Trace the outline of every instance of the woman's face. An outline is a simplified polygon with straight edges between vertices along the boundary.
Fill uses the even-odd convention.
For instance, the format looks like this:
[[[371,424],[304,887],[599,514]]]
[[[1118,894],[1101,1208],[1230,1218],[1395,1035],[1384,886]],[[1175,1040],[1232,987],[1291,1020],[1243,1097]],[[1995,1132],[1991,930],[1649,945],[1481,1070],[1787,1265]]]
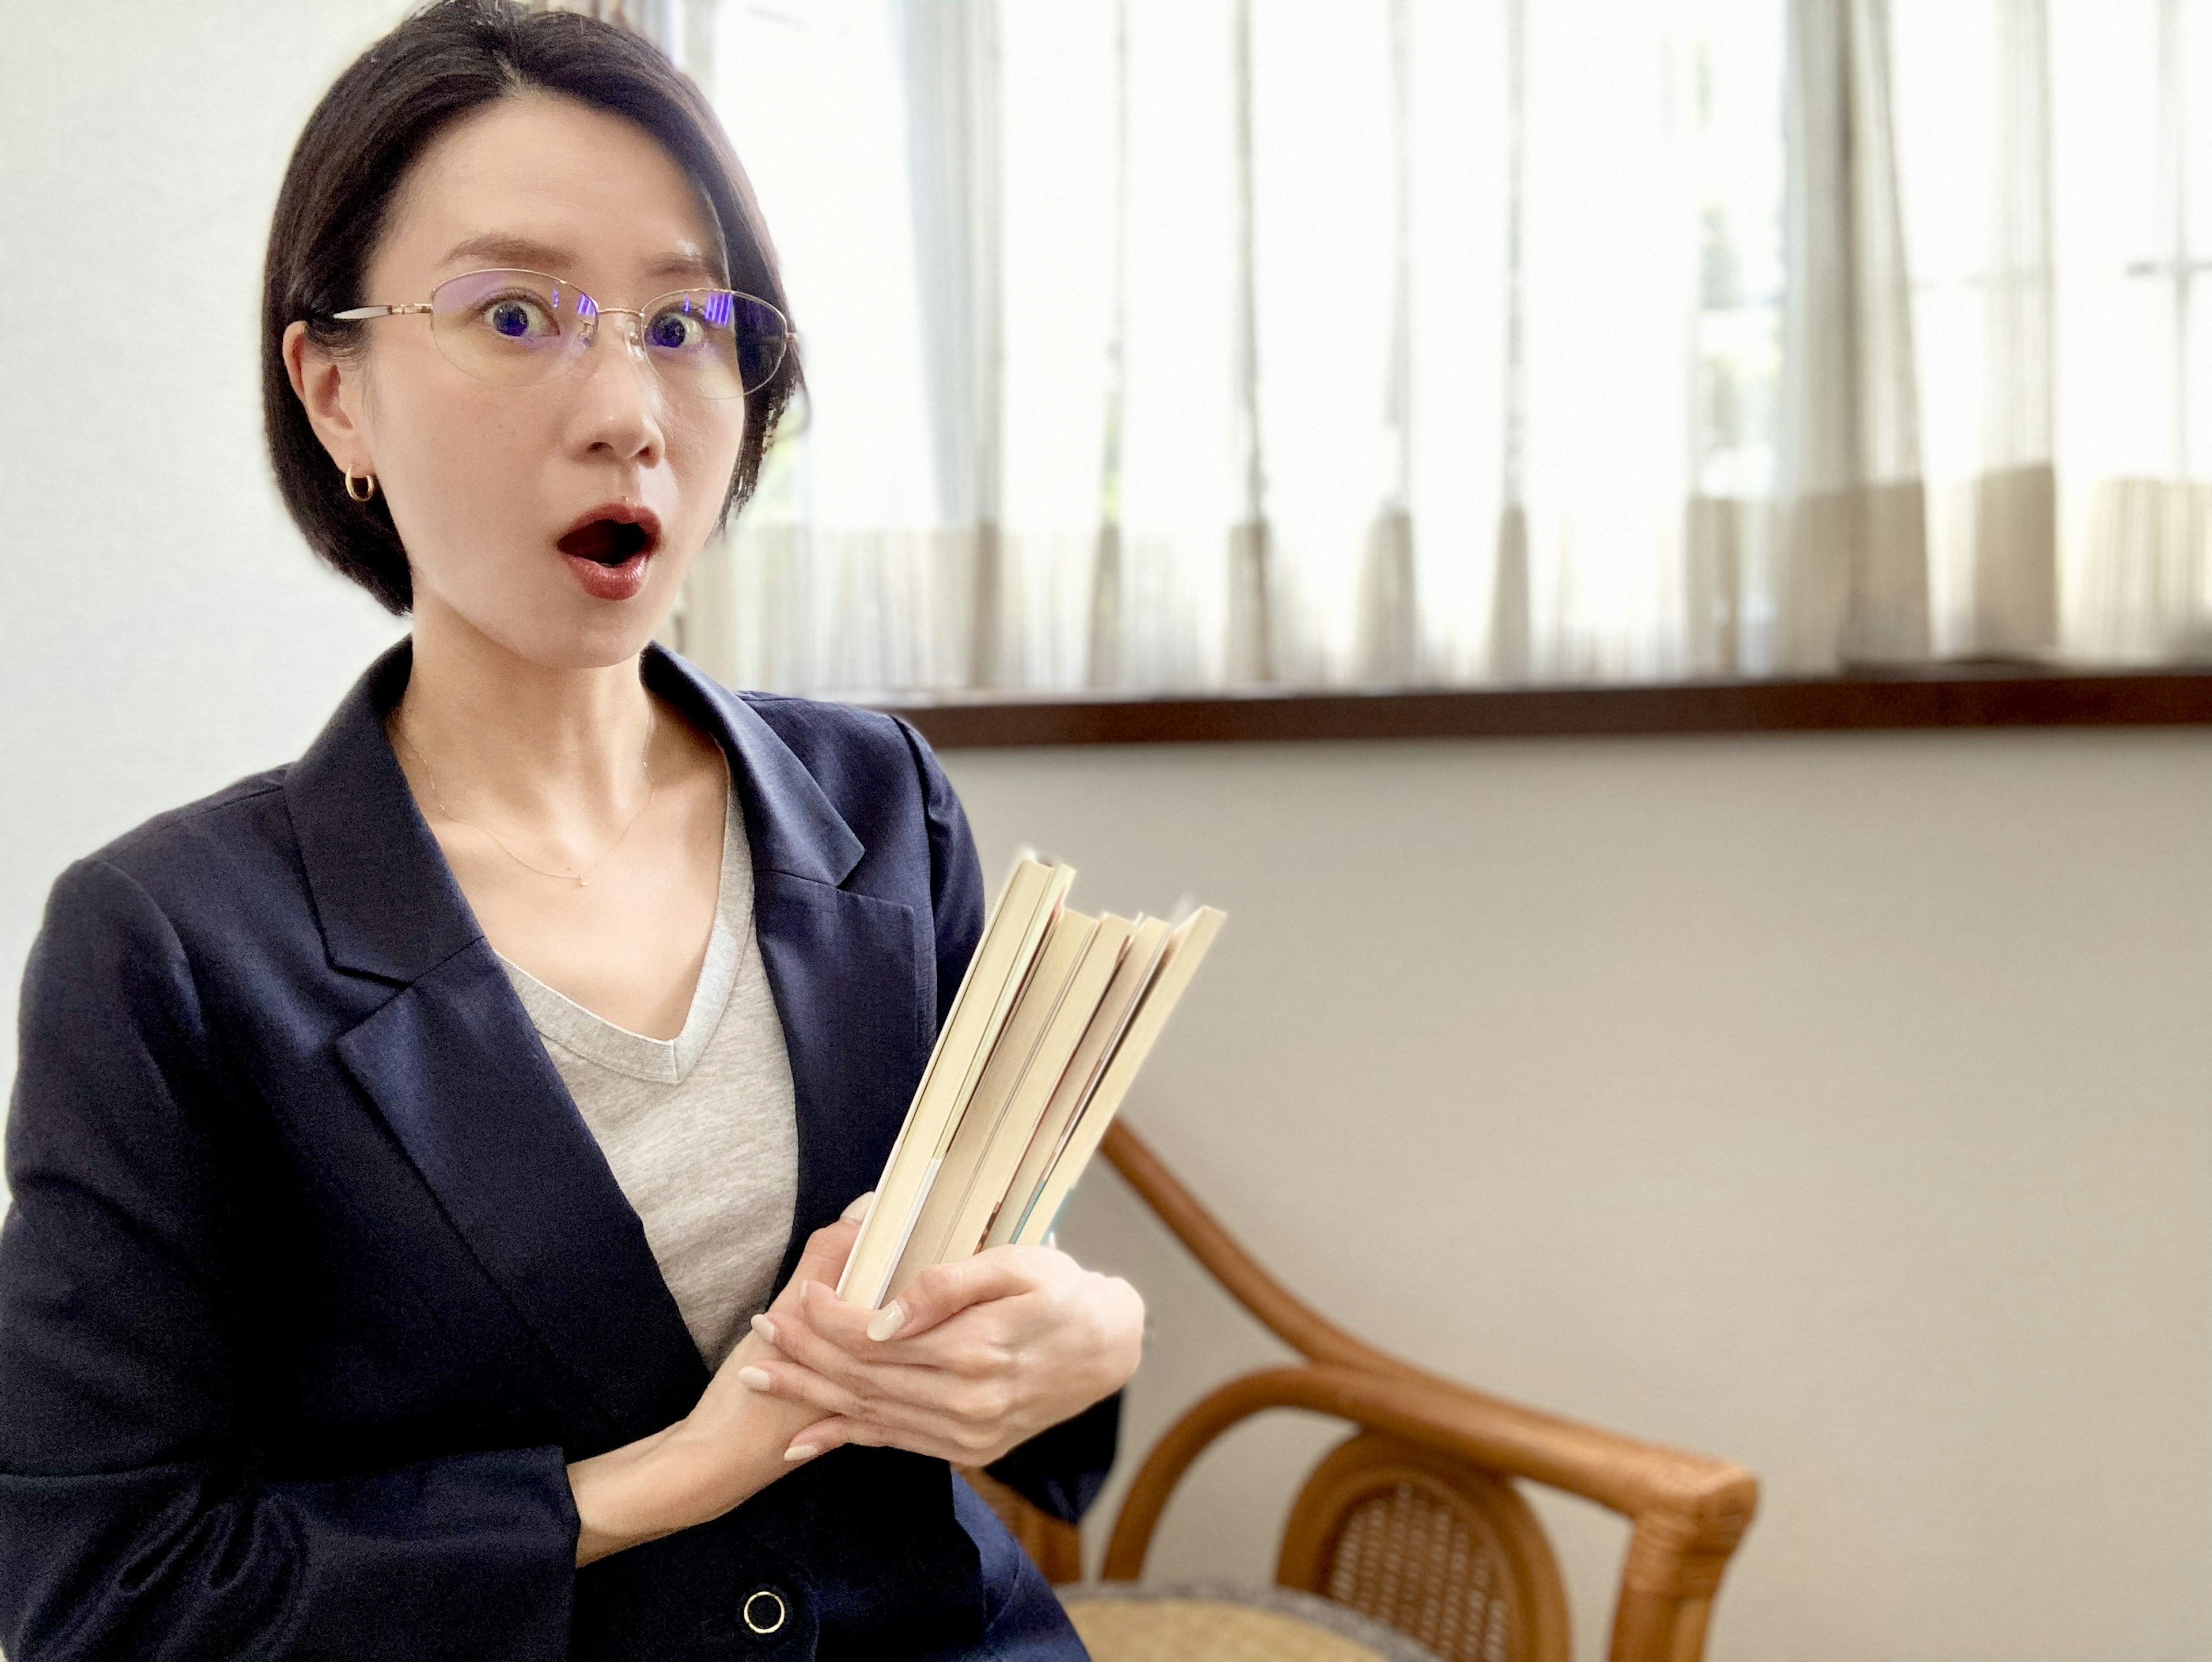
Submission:
[[[418,624],[461,623],[528,661],[550,667],[599,667],[635,656],[665,616],[720,513],[743,435],[744,399],[704,399],[665,385],[654,368],[630,350],[629,317],[603,317],[590,350],[563,376],[531,386],[501,387],[471,377],[441,356],[426,317],[413,314],[368,322],[364,355],[316,371],[310,346],[300,385],[325,441],[341,465],[375,474],[408,553]],[[635,307],[674,289],[725,283],[710,213],[684,171],[652,136],[623,119],[560,97],[525,94],[500,100],[439,136],[404,180],[365,277],[362,304],[416,303],[447,278],[489,268],[518,268],[556,277],[606,308]]]

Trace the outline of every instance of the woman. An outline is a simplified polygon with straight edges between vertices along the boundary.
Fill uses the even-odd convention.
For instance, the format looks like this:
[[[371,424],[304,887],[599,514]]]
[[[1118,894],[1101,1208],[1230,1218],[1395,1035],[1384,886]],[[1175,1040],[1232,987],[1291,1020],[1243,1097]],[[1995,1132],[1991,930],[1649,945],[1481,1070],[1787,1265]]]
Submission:
[[[962,810],[921,741],[890,719],[793,700],[732,696],[649,643],[704,539],[744,497],[797,373],[772,256],[741,172],[698,94],[640,41],[579,16],[529,15],[503,0],[446,0],[402,25],[342,76],[307,125],[283,183],[269,253],[264,318],[267,422],[282,490],[313,545],[413,624],[411,640],[374,664],[301,760],[152,821],[64,874],[27,970],[0,1259],[0,1645],[17,1662],[57,1658],[1081,1657],[1051,1593],[946,1463],[1014,1459],[1034,1487],[1084,1483],[1036,1435],[1116,1391],[1135,1367],[1143,1312],[1133,1291],[1047,1250],[1006,1249],[930,1272],[881,1313],[844,1306],[832,1291],[859,1214],[981,926],[981,882]]]

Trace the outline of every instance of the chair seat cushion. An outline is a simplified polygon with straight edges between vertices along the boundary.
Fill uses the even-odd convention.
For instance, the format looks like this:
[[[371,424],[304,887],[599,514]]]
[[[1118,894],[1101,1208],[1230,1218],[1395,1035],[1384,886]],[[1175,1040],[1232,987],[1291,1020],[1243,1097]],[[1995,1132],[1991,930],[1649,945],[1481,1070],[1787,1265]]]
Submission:
[[[1056,1590],[1094,1662],[1437,1662],[1433,1653],[1406,1636],[1344,1605],[1285,1588],[1109,1583],[1065,1586]]]

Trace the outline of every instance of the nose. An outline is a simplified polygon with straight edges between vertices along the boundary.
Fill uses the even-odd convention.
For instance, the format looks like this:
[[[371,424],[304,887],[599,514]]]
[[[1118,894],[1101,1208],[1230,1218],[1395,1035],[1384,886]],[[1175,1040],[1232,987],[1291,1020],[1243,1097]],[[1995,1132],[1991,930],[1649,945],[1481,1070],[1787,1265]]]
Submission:
[[[665,390],[642,344],[642,317],[635,312],[609,308],[599,311],[594,337],[582,368],[587,387],[578,404],[579,436],[586,449],[624,462],[650,466],[659,460],[665,441],[662,423]]]
[[[619,320],[611,326],[622,336],[629,355],[636,362],[650,364],[650,360],[642,343],[643,314],[636,310],[626,308],[601,308],[598,313],[599,341],[604,341],[610,319]]]

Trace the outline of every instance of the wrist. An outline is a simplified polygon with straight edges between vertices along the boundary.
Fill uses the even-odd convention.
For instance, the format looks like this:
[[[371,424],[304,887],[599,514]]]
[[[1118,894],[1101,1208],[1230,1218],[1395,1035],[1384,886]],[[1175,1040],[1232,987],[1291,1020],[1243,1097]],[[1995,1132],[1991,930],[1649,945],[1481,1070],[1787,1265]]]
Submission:
[[[643,1439],[568,1465],[568,1472],[578,1519],[577,1567],[685,1527],[696,1521],[671,1483],[665,1451],[678,1428],[672,1426]]]
[[[578,1565],[712,1519],[732,1509],[791,1469],[782,1456],[795,1433],[822,1417],[814,1409],[762,1396],[737,1381],[736,1371],[769,1351],[764,1342],[749,1334],[723,1365],[690,1414],[659,1432],[601,1455],[570,1464],[568,1472],[579,1519]]]

